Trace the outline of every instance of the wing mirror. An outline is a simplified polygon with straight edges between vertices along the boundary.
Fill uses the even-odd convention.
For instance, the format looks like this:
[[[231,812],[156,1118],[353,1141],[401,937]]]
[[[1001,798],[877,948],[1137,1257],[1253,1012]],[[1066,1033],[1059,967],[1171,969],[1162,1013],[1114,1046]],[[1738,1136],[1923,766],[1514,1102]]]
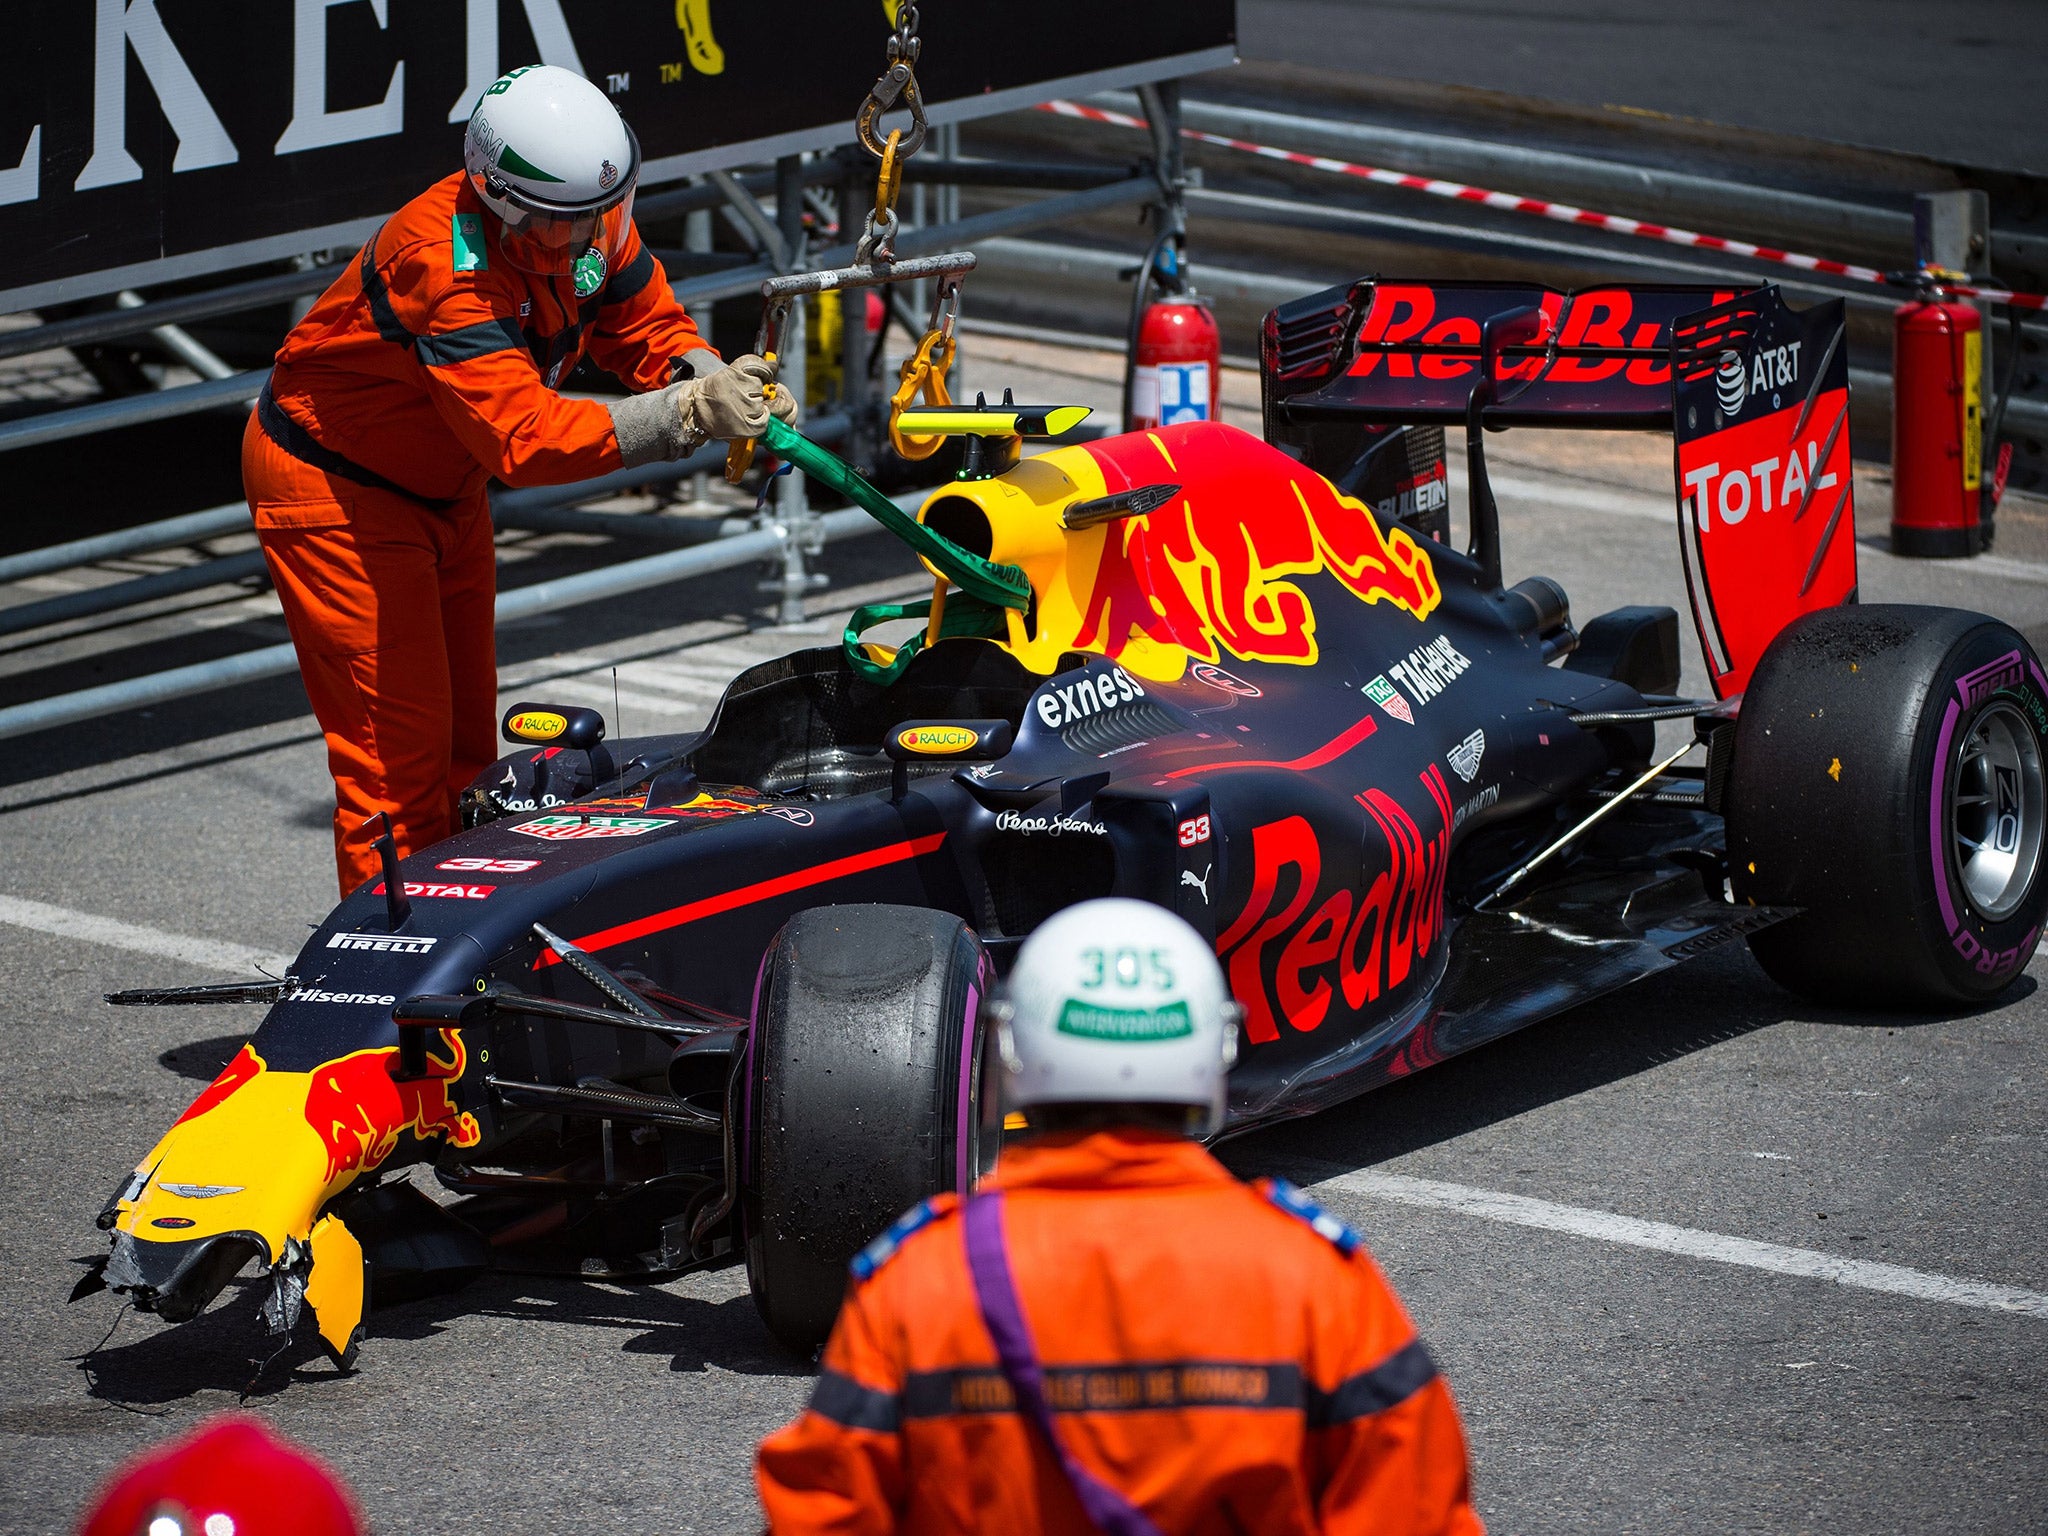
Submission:
[[[605,722],[600,712],[587,708],[523,702],[512,705],[503,718],[501,729],[506,740],[538,745],[559,746],[588,751],[603,740],[606,732]]]
[[[1015,735],[1009,721],[1001,719],[974,720],[915,720],[902,722],[890,728],[884,742],[884,753],[895,764],[891,799],[900,800],[906,792],[908,764],[923,761],[992,761],[1008,754]]]

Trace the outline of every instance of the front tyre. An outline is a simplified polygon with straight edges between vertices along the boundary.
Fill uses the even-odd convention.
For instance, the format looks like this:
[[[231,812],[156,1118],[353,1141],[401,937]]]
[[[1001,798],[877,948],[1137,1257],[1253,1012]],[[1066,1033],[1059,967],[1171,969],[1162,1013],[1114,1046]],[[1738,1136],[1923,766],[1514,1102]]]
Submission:
[[[968,1189],[992,1167],[1002,1132],[979,1009],[994,975],[977,937],[955,916],[929,909],[879,905],[814,908],[791,919],[769,949],[753,1030],[747,1165],[747,1270],[755,1305],[775,1337],[798,1354],[813,1355],[828,1336],[846,1286],[848,1262],[864,1245],[918,1201],[943,1190]]]
[[[2031,647],[2014,629],[1984,615],[1939,608],[1871,604],[1823,610],[1795,621],[1771,644],[1743,696],[1727,803],[1731,878],[1737,899],[1805,908],[1801,915],[1751,936],[1752,951],[1775,980],[1818,1001],[1935,1008],[1986,1001],[2007,987],[2033,954],[2048,906],[2043,844],[2048,842],[2048,681]]]

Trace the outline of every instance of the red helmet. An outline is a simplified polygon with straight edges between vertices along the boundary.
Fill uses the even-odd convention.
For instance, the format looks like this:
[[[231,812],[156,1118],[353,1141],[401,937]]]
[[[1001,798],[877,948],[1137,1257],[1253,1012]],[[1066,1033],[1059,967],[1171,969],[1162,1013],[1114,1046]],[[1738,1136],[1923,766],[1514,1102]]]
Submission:
[[[367,1536],[367,1528],[347,1488],[331,1470],[253,1417],[223,1413],[190,1434],[143,1454],[123,1467],[104,1488],[80,1526],[80,1536]]]

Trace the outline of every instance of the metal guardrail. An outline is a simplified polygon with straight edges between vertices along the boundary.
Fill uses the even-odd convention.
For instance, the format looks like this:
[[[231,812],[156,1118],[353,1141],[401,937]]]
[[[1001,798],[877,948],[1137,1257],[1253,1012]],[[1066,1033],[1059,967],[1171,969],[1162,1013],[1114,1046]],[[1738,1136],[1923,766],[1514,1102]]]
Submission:
[[[298,666],[295,648],[288,642],[218,659],[0,709],[0,740],[23,736],[178,698],[293,673]],[[513,589],[499,594],[495,611],[498,623],[661,585],[699,575],[781,557],[787,536],[783,529],[769,528]],[[880,525],[858,508],[819,516],[816,526],[827,543],[879,529]],[[897,499],[913,510],[925,493]]]

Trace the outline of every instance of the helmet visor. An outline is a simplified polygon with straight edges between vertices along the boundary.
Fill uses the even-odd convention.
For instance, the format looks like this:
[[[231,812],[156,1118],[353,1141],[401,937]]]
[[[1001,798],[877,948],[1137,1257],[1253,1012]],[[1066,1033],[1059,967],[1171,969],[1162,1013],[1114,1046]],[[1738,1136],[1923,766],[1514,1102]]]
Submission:
[[[624,247],[626,231],[631,222],[633,198],[630,190],[622,202],[605,212],[580,212],[572,214],[539,213],[521,210],[516,216],[502,219],[499,245],[509,263],[523,271],[546,277],[567,277],[576,272],[578,264],[594,247],[604,250],[607,262]]]

